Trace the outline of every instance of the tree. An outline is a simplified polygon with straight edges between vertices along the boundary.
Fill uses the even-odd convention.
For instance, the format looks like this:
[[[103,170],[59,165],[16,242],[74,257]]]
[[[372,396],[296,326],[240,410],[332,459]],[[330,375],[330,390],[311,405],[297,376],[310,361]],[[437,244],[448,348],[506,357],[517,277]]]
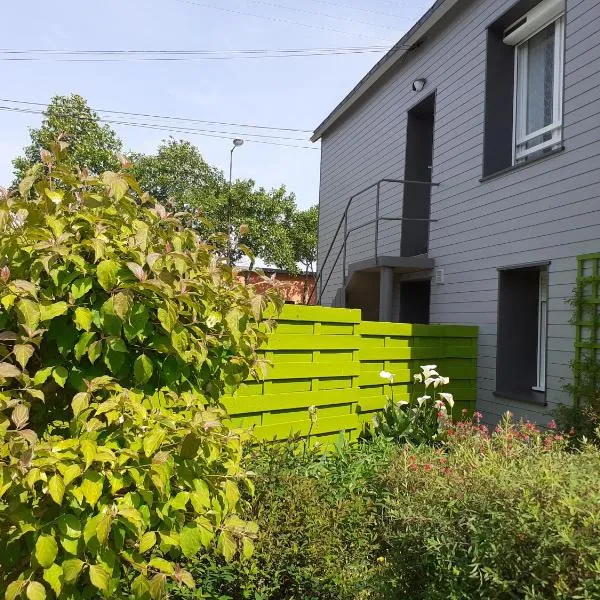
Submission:
[[[313,269],[317,259],[318,231],[319,210],[317,205],[306,210],[295,212],[292,219],[292,224],[290,232],[292,249],[294,261],[302,265],[305,279],[304,283],[303,302],[307,302],[309,272]]]
[[[188,211],[196,215],[191,223],[198,231],[206,232],[206,219],[211,223],[210,227],[225,234],[231,226],[230,236],[233,241],[229,258],[232,263],[239,261],[247,250],[253,267],[256,257],[284,269],[294,270],[295,265],[289,233],[291,229],[291,219],[296,209],[295,196],[287,192],[285,187],[269,190],[258,188],[253,180],[239,180],[233,183],[230,189],[222,171],[210,166],[196,147],[188,141],[170,139],[162,143],[155,155],[132,154],[130,158],[134,164],[133,172],[142,185],[163,202],[172,201],[177,210]],[[221,247],[224,252],[227,245],[224,240]]]
[[[48,148],[59,138],[69,143],[69,164],[87,168],[92,174],[99,174],[109,170],[118,170],[119,166],[118,156],[122,148],[122,143],[113,130],[107,125],[101,124],[99,116],[88,105],[85,99],[78,95],[74,94],[70,96],[57,96],[53,97],[45,113],[45,117],[39,129],[30,129],[31,142],[24,150],[24,154],[13,161],[15,176],[17,182],[24,178],[27,171],[40,160],[40,153],[43,149]]]

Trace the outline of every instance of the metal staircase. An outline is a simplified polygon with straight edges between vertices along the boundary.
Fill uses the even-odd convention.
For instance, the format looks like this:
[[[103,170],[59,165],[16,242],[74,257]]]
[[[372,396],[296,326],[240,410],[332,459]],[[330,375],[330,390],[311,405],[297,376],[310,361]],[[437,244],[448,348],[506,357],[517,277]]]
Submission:
[[[440,183],[384,178],[354,194],[348,201],[327,252],[317,271],[316,282],[310,301],[317,292],[317,301],[320,305],[324,295],[337,269],[341,267],[342,285],[336,291],[334,306],[345,307],[347,303],[347,292],[358,278],[369,273],[379,273],[381,282],[380,291],[380,304],[388,317],[391,309],[391,295],[383,285],[385,276],[388,288],[394,273],[416,273],[433,271],[434,261],[427,256],[430,223],[435,221],[429,218],[405,216],[407,208],[402,204],[402,217],[381,216],[381,196],[384,185],[404,185],[404,198],[412,191],[422,186],[439,187]],[[397,256],[380,255],[380,235],[381,223],[398,222],[402,224],[403,233],[410,233],[409,224],[413,224],[419,241],[410,247],[403,243]],[[373,254],[358,262],[348,264],[348,243],[352,235],[369,227],[374,227]],[[373,217],[356,224],[351,223],[349,216],[350,210],[356,200],[374,188],[376,191]],[[429,215],[429,205],[425,211]],[[336,254],[335,249],[339,243],[339,247]]]

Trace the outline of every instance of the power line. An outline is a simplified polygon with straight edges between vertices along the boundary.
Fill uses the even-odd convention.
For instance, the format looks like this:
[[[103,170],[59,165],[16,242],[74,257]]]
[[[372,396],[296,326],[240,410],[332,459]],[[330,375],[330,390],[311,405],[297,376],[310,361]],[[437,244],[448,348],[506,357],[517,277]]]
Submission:
[[[98,120],[102,123],[144,128],[177,133],[186,133],[192,135],[197,135],[203,137],[207,137],[230,140],[233,132],[226,136],[209,133],[204,133],[203,130],[198,130],[190,128],[182,128],[170,127],[158,124],[140,123],[99,118]],[[262,144],[312,150],[318,150],[313,146],[303,146],[277,142],[253,139],[246,137],[244,141]],[[28,109],[13,107],[0,106],[0,111],[7,111],[25,114],[32,114],[47,115],[46,111],[37,111]],[[76,119],[84,121],[89,119],[72,115]],[[256,136],[256,134],[250,134],[249,135]],[[299,139],[296,141],[303,141]]]
[[[311,15],[333,19],[341,20],[352,23],[357,24],[397,31],[398,27],[393,27],[386,25],[382,25],[366,22],[343,16],[337,15],[333,15],[285,5],[269,2],[265,0],[247,0],[247,1],[262,5],[298,12]]]
[[[376,10],[353,6],[330,1],[328,0],[310,0],[310,1],[321,4],[331,6],[343,8],[372,14],[406,20],[412,20],[411,18],[403,15],[394,14]]]
[[[273,22],[289,24],[325,31],[371,39],[379,39],[381,38],[355,32],[350,32],[342,30],[294,21],[282,18],[265,15],[262,15],[225,7],[201,3],[190,0],[174,0],[177,2],[203,8],[207,8],[244,16],[248,16],[268,20]]]
[[[50,60],[56,62],[125,62],[129,61],[144,62],[198,61],[203,60],[227,60],[277,58],[287,58],[323,56],[348,55],[385,52],[389,47],[378,46],[369,48],[353,49],[311,49],[303,51],[230,51],[226,54],[216,51],[196,52],[150,51],[125,50],[121,51],[93,51],[89,50],[79,51],[29,50],[0,50],[0,61],[28,62]]]
[[[92,108],[93,112],[148,118],[161,119],[188,122],[200,123],[205,124],[245,128],[304,133],[312,133],[311,129],[302,129],[279,127],[274,127],[262,125],[233,123],[229,122],[202,120],[201,119],[141,113],[113,110]],[[24,101],[0,98],[0,102],[6,102],[16,104],[21,104],[33,106],[42,106],[46,107],[47,103]]]

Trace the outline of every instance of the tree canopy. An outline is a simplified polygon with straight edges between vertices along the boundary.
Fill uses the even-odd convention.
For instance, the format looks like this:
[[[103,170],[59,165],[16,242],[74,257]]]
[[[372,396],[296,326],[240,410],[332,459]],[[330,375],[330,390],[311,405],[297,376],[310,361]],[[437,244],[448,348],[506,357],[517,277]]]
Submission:
[[[235,180],[230,188],[223,171],[209,164],[195,145],[188,141],[170,138],[161,143],[154,154],[128,153],[127,159],[133,163],[131,171],[142,187],[160,202],[173,206],[175,210],[196,215],[188,224],[204,234],[209,230],[230,234],[230,262],[237,263],[247,254],[250,258],[250,267],[254,267],[256,259],[296,273],[300,264],[305,272],[316,261],[317,207],[298,212],[295,196],[283,186],[270,190],[259,186],[251,179]],[[45,117],[40,127],[30,130],[31,142],[24,150],[23,155],[13,161],[16,179],[23,179],[29,169],[39,161],[41,151],[58,139],[69,143],[69,164],[85,167],[92,175],[119,169],[119,156],[123,145],[116,133],[89,107],[85,99],[77,95],[53,97],[45,113]],[[225,252],[227,235],[221,235],[221,247]]]
[[[87,168],[92,174],[99,174],[109,170],[116,170],[120,167],[118,157],[122,149],[122,143],[115,132],[107,125],[101,123],[99,116],[89,107],[85,99],[78,95],[74,94],[69,96],[54,96],[45,112],[45,117],[40,127],[30,129],[31,142],[24,150],[23,155],[16,158],[13,162],[16,181],[22,180],[28,169],[39,162],[41,150],[49,148],[58,138],[69,143],[69,164]]]

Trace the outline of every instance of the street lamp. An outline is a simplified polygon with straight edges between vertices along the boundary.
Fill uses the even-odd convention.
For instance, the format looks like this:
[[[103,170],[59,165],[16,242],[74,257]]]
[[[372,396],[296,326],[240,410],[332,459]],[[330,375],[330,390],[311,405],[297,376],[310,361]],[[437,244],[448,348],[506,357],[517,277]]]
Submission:
[[[233,162],[233,154],[236,148],[240,147],[244,144],[244,140],[236,137],[233,141],[233,146],[230,152],[230,160],[229,181],[228,204],[227,216],[228,228],[227,259],[229,264],[231,264],[231,239],[232,235],[231,212],[231,194],[232,184]]]

